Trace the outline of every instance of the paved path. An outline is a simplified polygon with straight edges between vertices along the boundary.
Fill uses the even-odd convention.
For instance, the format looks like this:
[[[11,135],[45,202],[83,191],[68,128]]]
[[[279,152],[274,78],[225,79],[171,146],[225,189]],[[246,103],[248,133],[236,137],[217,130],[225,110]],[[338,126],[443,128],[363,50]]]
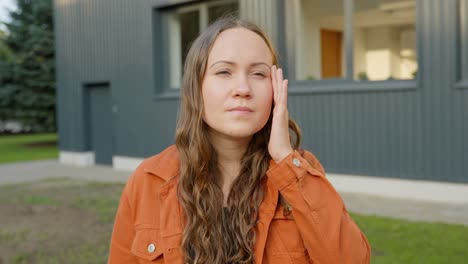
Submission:
[[[349,211],[370,215],[377,215],[414,220],[418,221],[435,222],[456,223],[468,226],[468,204],[461,204],[441,203],[422,201],[398,199],[358,193],[346,193],[342,192],[338,189]],[[131,172],[125,171],[118,171],[106,166],[80,167],[60,164],[55,160],[47,160],[43,161],[23,162],[4,165],[0,165],[0,185],[11,184],[33,181],[49,178],[61,178],[66,177],[89,180],[107,182],[125,182]]]
[[[65,165],[61,164],[56,160],[45,160],[41,161],[37,161],[13,163],[4,165],[0,165],[0,185],[8,184],[12,184],[24,182],[33,181],[50,178],[62,178],[66,177],[105,182],[125,182],[131,173],[128,171],[118,171],[106,166],[78,167],[80,166]]]

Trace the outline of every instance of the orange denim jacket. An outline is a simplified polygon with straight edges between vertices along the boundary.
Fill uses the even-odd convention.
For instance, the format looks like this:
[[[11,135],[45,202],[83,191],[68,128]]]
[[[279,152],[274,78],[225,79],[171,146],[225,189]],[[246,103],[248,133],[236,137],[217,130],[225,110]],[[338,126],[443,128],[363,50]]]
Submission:
[[[288,263],[369,263],[371,250],[367,239],[350,217],[340,196],[326,178],[323,167],[312,153],[305,151],[302,157],[298,152],[294,152],[277,164],[272,160],[265,181],[265,197],[259,209],[259,216],[256,227],[256,238],[254,246],[255,263],[283,264]],[[112,264],[151,263],[165,263],[175,264],[184,263],[180,247],[184,220],[183,212],[177,197],[177,187],[179,162],[177,148],[173,145],[157,155],[147,159],[140,165],[129,179],[123,191],[116,217],[110,247],[108,263]],[[278,201],[280,193],[292,208],[292,214]]]

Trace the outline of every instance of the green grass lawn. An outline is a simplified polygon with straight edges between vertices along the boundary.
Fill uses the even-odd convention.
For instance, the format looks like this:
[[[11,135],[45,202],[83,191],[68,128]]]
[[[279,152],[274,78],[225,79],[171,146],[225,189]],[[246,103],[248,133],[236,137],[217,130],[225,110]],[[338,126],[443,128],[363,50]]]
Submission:
[[[15,135],[0,135],[0,164],[13,162],[44,159],[52,159],[58,157],[57,138],[57,134],[53,133],[47,134],[37,134]]]
[[[397,263],[422,263],[426,264],[445,263],[467,263],[468,259],[468,226],[437,223],[414,222],[375,216],[365,216],[356,214],[352,214],[353,218],[367,237],[372,247],[373,252],[371,263],[380,263],[384,264]]]
[[[63,178],[45,180],[38,182],[0,186],[0,247],[0,263],[36,263],[41,264],[64,263],[105,263],[116,209],[123,186],[119,184],[96,183]],[[372,248],[372,263],[412,264],[417,263],[431,264],[440,263],[454,264],[468,262],[468,226],[433,223],[414,222],[381,217],[352,214],[352,216],[370,241]]]

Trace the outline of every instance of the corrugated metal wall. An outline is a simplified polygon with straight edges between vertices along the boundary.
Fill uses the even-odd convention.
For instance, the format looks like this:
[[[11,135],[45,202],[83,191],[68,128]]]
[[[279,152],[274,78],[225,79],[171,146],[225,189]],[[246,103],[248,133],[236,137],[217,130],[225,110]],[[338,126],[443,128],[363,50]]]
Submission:
[[[461,96],[461,91],[453,88],[457,77],[457,61],[456,57],[460,55],[457,50],[457,29],[460,22],[457,18],[459,1],[451,1],[431,0],[429,1],[420,1],[419,23],[420,53],[420,64],[423,68],[419,69],[420,78],[418,95],[421,107],[421,134],[422,140],[420,148],[421,170],[422,176],[428,176],[426,178],[459,181],[468,181],[468,171],[463,169],[463,153],[468,152],[467,148],[463,149],[463,139],[466,135],[461,134],[459,129],[455,129],[460,122],[466,122],[460,118],[468,112],[455,110],[468,102],[465,96],[465,102],[456,100]]]
[[[155,101],[153,66],[153,27],[152,22],[153,8],[160,1],[70,0],[55,0],[55,23],[57,58],[57,77],[59,114],[58,125],[60,136],[60,150],[86,151],[90,148],[86,134],[86,123],[83,106],[85,84],[109,82],[114,111],[115,151],[116,155],[131,156],[148,156],[172,141],[177,107],[175,100],[163,101]]]
[[[457,34],[459,1],[429,0],[418,0],[417,28],[419,69],[418,80],[389,84],[322,85],[306,87],[302,84],[291,84],[289,105],[291,114],[303,128],[304,147],[314,152],[324,164],[328,172],[338,173],[462,182],[468,182],[468,89],[455,88],[454,84],[458,81],[460,48]],[[115,155],[145,157],[158,152],[173,142],[173,138],[178,102],[176,97],[158,97],[154,72],[164,68],[156,64],[154,41],[160,34],[153,25],[154,11],[158,7],[185,1],[55,0],[55,20],[57,59],[57,75],[60,145],[61,150],[84,151],[89,149],[84,105],[86,84],[109,82],[113,112]],[[240,0],[241,16],[255,21],[271,35],[283,58],[292,51],[285,46],[291,43],[284,25],[285,0]]]
[[[459,83],[464,83],[463,89],[454,92],[455,102],[454,110],[453,110],[456,116],[455,121],[456,126],[454,128],[458,135],[455,140],[461,143],[455,155],[459,156],[463,163],[462,167],[463,177],[465,182],[468,175],[468,110],[468,40],[468,0],[463,0],[462,2],[460,15],[462,15],[461,19],[461,26],[460,51],[457,56],[461,55],[460,62],[462,69],[459,76]]]

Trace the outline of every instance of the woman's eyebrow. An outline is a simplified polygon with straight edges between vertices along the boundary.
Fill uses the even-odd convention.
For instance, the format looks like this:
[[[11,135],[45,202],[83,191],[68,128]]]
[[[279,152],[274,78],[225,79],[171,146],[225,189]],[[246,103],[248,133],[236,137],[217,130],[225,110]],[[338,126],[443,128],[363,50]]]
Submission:
[[[224,63],[232,65],[235,65],[236,63],[230,61],[226,61],[222,60],[220,61],[218,61],[212,64],[209,68],[211,68],[215,65],[220,63]],[[250,66],[253,66],[264,65],[270,68],[271,68],[271,66],[264,62],[253,62],[255,63],[251,63]]]
[[[222,61],[218,61],[212,64],[210,67],[211,68],[215,65],[220,63],[224,63],[232,65],[236,65],[235,64],[234,62],[226,61],[220,60]]]
[[[264,62],[255,62],[257,63],[252,63],[251,66],[265,65],[266,67],[271,68],[272,66]]]

